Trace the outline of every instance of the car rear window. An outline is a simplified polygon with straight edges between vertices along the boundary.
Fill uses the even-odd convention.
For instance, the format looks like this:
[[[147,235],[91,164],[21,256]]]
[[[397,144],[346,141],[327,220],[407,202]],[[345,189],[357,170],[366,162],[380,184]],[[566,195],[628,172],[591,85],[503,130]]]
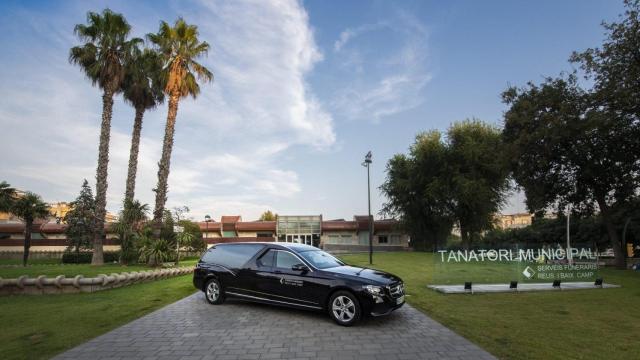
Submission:
[[[239,268],[243,265],[265,246],[261,244],[237,244],[235,245],[218,245],[208,250],[203,256],[201,260],[202,261],[207,263],[221,265],[230,268]]]

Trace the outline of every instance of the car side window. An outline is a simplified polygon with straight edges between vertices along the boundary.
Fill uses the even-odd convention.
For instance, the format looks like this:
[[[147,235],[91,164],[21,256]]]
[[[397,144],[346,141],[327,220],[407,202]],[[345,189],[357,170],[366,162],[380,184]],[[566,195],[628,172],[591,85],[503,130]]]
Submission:
[[[269,267],[269,268],[274,266],[274,260],[276,251],[272,250],[269,250],[259,258],[258,258],[256,262],[259,268],[260,267]]]
[[[284,269],[291,270],[292,266],[298,264],[303,264],[297,257],[290,253],[285,251],[277,251],[276,258],[276,267],[279,269]]]
[[[262,249],[265,247],[261,244],[221,244],[213,247],[204,254],[201,260],[206,263],[220,265],[231,268],[239,268],[249,260]]]

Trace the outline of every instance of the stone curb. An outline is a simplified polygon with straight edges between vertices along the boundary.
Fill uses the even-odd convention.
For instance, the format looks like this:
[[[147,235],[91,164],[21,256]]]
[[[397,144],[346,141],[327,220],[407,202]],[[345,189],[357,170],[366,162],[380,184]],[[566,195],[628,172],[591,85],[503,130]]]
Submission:
[[[45,275],[41,275],[34,278],[25,275],[12,279],[4,279],[0,278],[0,295],[24,294],[35,295],[89,292],[93,292],[131,285],[138,283],[157,280],[192,273],[193,267],[182,267],[180,268],[175,268],[113,273],[109,275],[104,274],[100,274],[95,277],[86,278],[82,275],[77,275],[72,278],[68,278],[63,275],[59,275],[55,277],[48,277]]]

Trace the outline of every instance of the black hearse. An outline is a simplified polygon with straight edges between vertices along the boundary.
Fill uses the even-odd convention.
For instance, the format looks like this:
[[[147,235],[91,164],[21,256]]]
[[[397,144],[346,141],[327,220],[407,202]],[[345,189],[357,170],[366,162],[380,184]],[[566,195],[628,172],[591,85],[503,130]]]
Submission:
[[[205,292],[207,301],[212,304],[221,304],[227,296],[258,302],[327,312],[339,325],[350,326],[357,322],[364,313],[376,316],[388,314],[404,304],[404,287],[401,279],[389,273],[371,269],[349,266],[326,252],[312,246],[290,243],[228,243],[214,245],[202,257],[195,268],[193,282],[195,287]]]

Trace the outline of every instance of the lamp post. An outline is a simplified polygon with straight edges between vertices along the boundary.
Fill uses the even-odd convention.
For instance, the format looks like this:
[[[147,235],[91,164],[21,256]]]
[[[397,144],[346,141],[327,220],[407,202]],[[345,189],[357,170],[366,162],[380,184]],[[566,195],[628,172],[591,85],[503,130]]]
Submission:
[[[370,264],[372,264],[373,240],[373,224],[371,212],[370,189],[370,165],[372,162],[372,154],[370,150],[365,156],[365,160],[361,165],[367,168],[367,178],[368,200],[368,217],[369,239],[369,258]]]
[[[205,236],[203,237],[207,238],[208,236],[208,225],[211,220],[211,216],[207,214],[206,216],[205,214],[205,221],[206,225]],[[206,239],[205,242],[206,244]]]
[[[571,252],[570,237],[570,217],[571,209],[570,205],[568,205],[567,216],[566,231],[567,251],[566,255],[567,261],[569,265],[573,265],[573,261]]]

